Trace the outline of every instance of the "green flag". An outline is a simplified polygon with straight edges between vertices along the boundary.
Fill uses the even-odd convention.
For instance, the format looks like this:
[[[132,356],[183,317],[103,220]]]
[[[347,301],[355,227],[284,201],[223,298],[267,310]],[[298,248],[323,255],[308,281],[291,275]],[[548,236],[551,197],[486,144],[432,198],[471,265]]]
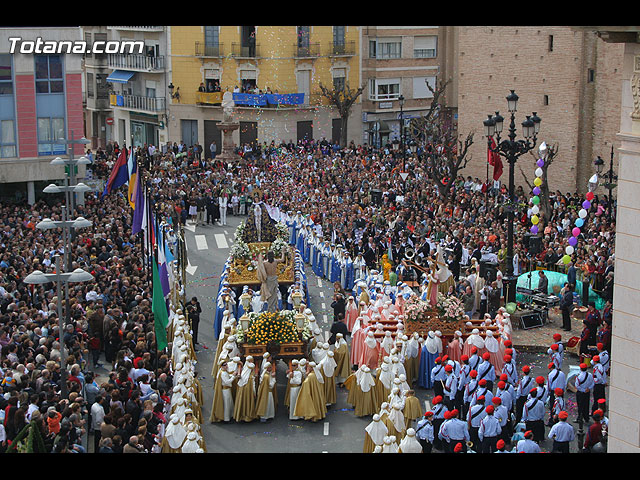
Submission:
[[[157,350],[160,351],[168,346],[167,335],[168,315],[166,303],[164,297],[156,260],[153,257],[152,261],[153,269],[153,287],[152,310],[154,317],[154,322]]]

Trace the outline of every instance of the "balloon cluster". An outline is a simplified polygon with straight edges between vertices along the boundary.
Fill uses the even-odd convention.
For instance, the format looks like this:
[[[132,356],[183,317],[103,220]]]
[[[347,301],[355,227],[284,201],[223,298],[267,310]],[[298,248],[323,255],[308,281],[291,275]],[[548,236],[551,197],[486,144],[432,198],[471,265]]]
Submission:
[[[539,207],[542,181],[543,171],[542,167],[544,166],[547,153],[546,143],[544,141],[539,148],[540,157],[536,163],[537,167],[535,173],[534,187],[532,191],[534,196],[529,201],[534,205],[531,209],[533,214],[530,219],[532,226],[530,227],[530,231],[533,235],[537,235],[539,231],[538,225],[540,221],[540,217],[538,215],[540,211]]]
[[[578,242],[577,238],[581,233],[581,229],[584,225],[588,212],[591,207],[591,203],[594,197],[594,193],[590,191],[585,194],[585,199],[582,204],[582,208],[578,211],[578,217],[575,221],[572,231],[572,236],[568,239],[568,244],[565,249],[565,254],[562,258],[563,263],[566,265],[571,261],[571,256],[574,252]]]

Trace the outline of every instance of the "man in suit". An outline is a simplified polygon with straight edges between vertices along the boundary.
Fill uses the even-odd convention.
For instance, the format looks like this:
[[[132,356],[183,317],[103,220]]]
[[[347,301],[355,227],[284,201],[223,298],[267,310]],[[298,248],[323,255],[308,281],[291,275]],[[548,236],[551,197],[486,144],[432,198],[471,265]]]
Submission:
[[[568,284],[560,302],[561,312],[562,310],[563,326],[563,331],[571,331],[571,319],[570,314],[573,307],[573,284]]]

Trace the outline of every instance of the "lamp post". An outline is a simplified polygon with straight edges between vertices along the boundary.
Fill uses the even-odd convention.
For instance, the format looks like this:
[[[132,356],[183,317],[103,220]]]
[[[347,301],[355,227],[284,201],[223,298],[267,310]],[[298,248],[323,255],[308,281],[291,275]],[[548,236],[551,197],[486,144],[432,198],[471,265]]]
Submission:
[[[507,290],[505,297],[507,302],[515,302],[515,289],[516,279],[513,275],[514,213],[516,209],[514,190],[514,170],[515,164],[519,157],[533,149],[536,143],[541,121],[535,111],[522,122],[522,134],[525,140],[516,140],[516,132],[515,115],[519,98],[512,89],[511,92],[506,98],[510,115],[510,122],[508,139],[501,140],[501,135],[504,120],[497,111],[494,116],[489,115],[487,120],[483,121],[489,151],[498,154],[506,159],[509,165],[509,203],[506,208],[508,215],[506,274],[505,280],[507,285]],[[495,146],[492,141],[495,140]]]
[[[92,163],[87,157],[82,156],[76,160],[74,156],[74,146],[78,144],[83,145],[87,145],[91,143],[88,139],[82,136],[79,140],[74,139],[74,131],[71,130],[71,140],[59,139],[56,143],[64,144],[67,145],[67,149],[68,159],[62,159],[61,157],[57,157],[49,163],[52,165],[64,165],[70,170],[66,173],[65,180],[65,184],[71,187],[75,186],[77,165],[87,165]],[[74,191],[68,195],[70,195],[68,204],[72,212],[74,211],[76,202],[75,195],[76,191]]]
[[[66,350],[64,342],[65,324],[62,314],[62,303],[61,292],[62,284],[85,282],[94,280],[94,277],[89,273],[79,268],[69,273],[62,273],[61,256],[55,255],[55,273],[46,274],[39,270],[35,270],[30,274],[25,277],[24,282],[28,284],[39,285],[50,283],[56,283],[57,299],[58,327],[59,331],[61,375],[61,394],[65,399],[68,393],[66,383]],[[69,309],[69,303],[67,297],[65,309],[68,317]]]
[[[603,177],[608,178],[608,182],[601,185],[608,190],[608,206],[607,219],[610,223],[613,218],[613,204],[612,191],[618,185],[613,182],[617,180],[617,175],[614,174],[613,166],[614,148],[612,145],[611,149],[610,160],[610,168],[608,172],[603,173],[604,161],[599,155],[594,162],[596,169],[597,180]]]

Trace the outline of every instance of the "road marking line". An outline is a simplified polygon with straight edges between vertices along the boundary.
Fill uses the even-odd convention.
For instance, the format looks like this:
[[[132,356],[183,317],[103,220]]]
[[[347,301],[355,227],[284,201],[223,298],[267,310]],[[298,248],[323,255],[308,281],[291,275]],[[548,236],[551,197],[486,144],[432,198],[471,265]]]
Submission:
[[[208,249],[208,247],[205,235],[195,235],[195,239],[196,245],[198,250],[204,250]]]
[[[329,424],[330,423],[326,422],[324,424],[324,435],[327,436],[329,435]]]
[[[324,311],[326,308],[326,304],[324,303],[322,303],[321,306]]]
[[[328,320],[326,313],[324,316],[323,314],[323,319],[325,323],[329,321]]]
[[[321,278],[318,277],[317,281],[318,283],[318,287],[322,287],[322,282]]]
[[[324,292],[322,291],[320,291],[319,294],[321,298],[324,298]]]
[[[216,242],[219,249],[224,249],[229,248],[226,238],[223,234],[215,234],[214,237],[215,235]]]
[[[195,225],[191,225],[188,223],[187,223],[184,225],[185,229],[186,229],[190,231],[195,233],[196,228]]]

